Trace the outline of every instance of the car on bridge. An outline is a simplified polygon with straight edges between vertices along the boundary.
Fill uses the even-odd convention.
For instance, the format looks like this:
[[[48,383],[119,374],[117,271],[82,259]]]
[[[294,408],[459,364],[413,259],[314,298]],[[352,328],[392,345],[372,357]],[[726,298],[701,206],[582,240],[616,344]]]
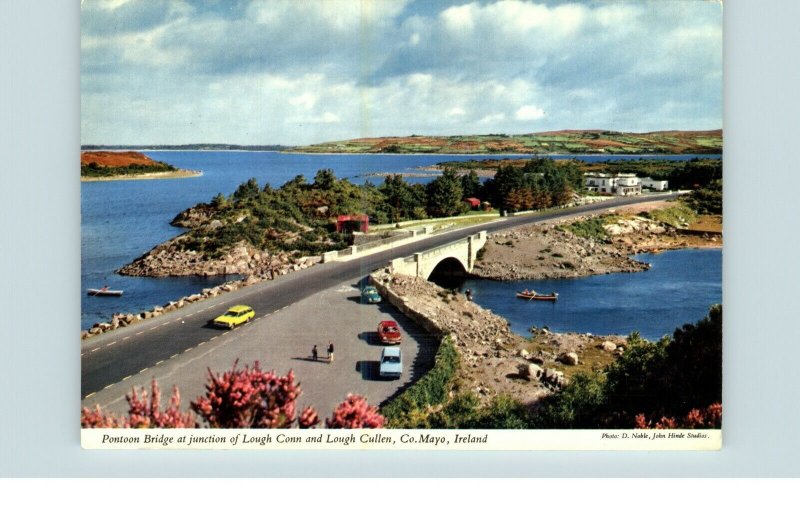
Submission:
[[[232,329],[238,326],[246,323],[252,320],[255,316],[255,312],[250,306],[244,305],[237,305],[228,309],[225,314],[219,316],[211,322],[215,326]]]
[[[401,343],[401,333],[397,323],[391,320],[386,320],[380,322],[377,328],[378,337],[380,342],[384,344],[397,344]]]
[[[396,379],[401,377],[403,366],[401,349],[398,347],[387,347],[382,350],[379,373],[382,378],[392,378]]]

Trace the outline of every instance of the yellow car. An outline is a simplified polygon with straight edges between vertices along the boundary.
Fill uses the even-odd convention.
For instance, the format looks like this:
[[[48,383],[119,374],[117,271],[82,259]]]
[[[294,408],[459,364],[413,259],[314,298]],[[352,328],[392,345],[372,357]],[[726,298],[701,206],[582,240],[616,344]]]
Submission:
[[[218,317],[213,320],[213,325],[216,326],[232,329],[237,326],[248,322],[255,317],[255,312],[251,307],[244,305],[237,305],[228,309],[228,310],[225,314]]]

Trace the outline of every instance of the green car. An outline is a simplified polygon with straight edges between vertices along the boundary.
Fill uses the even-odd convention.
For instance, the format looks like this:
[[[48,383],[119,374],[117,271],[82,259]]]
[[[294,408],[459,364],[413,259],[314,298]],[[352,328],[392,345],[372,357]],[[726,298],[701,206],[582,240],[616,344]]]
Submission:
[[[376,288],[373,286],[366,286],[361,293],[361,303],[381,303],[382,299]]]

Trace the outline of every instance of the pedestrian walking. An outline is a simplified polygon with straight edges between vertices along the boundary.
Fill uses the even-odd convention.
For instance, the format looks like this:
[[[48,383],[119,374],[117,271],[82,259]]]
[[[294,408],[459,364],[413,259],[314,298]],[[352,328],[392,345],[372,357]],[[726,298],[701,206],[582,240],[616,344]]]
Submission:
[[[330,342],[328,349],[327,347],[328,361],[330,363],[332,363],[334,359],[334,346],[332,342]]]
[[[315,361],[319,360],[318,359],[318,352],[317,345],[314,345],[312,349],[312,359]]]

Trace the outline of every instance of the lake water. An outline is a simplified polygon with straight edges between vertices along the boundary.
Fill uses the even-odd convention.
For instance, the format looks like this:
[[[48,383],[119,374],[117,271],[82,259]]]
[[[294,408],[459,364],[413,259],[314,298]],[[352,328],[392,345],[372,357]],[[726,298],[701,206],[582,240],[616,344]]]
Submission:
[[[243,182],[254,176],[260,184],[281,185],[298,174],[304,174],[310,181],[319,169],[331,167],[339,178],[345,177],[358,184],[367,180],[363,175],[372,172],[396,172],[407,171],[445,161],[496,158],[530,158],[530,155],[392,155],[380,154],[358,155],[300,154],[270,152],[226,151],[142,151],[152,158],[169,163],[179,168],[203,171],[203,176],[183,179],[88,182],[81,183],[81,240],[82,328],[86,329],[96,322],[109,320],[114,312],[139,312],[223,282],[225,278],[141,278],[116,275],[114,271],[184,230],[168,225],[177,213],[200,202],[208,202],[216,193],[230,194]],[[105,285],[126,291],[121,298],[87,297],[84,289]],[[601,161],[620,158],[637,159],[642,157],[570,156],[553,156],[557,159],[574,157],[587,161]],[[669,156],[659,155],[648,158],[689,160],[693,155]],[[372,183],[379,184],[383,178],[371,178]],[[408,181],[426,181],[425,177]]]
[[[651,270],[635,273],[618,273],[571,279],[549,279],[506,282],[483,280],[467,280],[460,290],[471,289],[476,303],[507,319],[515,333],[528,337],[530,326],[542,327],[546,326],[553,332],[589,332],[597,335],[618,334],[625,335],[638,330],[643,337],[656,340],[686,323],[693,323],[705,317],[711,304],[722,303],[722,249],[685,249],[654,254],[637,255],[635,259],[652,264]],[[559,296],[557,302],[531,301],[516,298],[515,293],[526,289],[533,289],[541,293],[557,292]]]

